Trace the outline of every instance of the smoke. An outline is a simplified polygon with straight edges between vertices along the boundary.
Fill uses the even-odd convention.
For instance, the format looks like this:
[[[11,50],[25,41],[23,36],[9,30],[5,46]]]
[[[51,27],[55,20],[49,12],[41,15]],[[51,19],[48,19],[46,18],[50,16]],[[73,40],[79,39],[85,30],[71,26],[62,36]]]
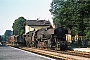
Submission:
[[[52,19],[49,20],[53,28],[55,28],[55,26]]]
[[[50,20],[51,25],[53,26],[54,25],[53,20]]]

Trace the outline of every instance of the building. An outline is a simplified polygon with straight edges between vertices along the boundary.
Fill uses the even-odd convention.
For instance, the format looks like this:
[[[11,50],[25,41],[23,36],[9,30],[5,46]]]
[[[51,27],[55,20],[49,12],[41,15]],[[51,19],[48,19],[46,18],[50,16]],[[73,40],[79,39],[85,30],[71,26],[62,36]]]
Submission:
[[[25,24],[24,22],[25,26],[25,34],[31,31],[34,31],[35,29],[35,31],[41,28],[45,28],[50,26],[50,24],[51,26],[50,21],[44,20],[40,20],[36,19],[38,20],[26,20]]]

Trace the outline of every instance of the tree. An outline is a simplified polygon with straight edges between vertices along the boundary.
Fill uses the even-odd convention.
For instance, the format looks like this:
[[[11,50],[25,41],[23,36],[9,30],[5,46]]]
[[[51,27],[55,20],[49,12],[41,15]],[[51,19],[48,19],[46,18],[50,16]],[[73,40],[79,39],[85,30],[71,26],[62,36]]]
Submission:
[[[4,34],[6,36],[11,36],[12,35],[12,31],[10,30],[6,30]]]
[[[51,3],[51,7],[50,11],[53,15],[54,17],[53,18],[54,22],[58,25],[56,26],[59,26],[72,29],[73,27],[73,30],[71,31],[75,30],[73,31],[76,31],[77,34],[77,28],[76,28],[78,24],[76,23],[77,19],[78,19],[76,14],[77,12],[76,7],[76,3],[75,3],[71,0],[55,0]],[[74,28],[75,28],[75,29],[74,30]],[[74,32],[72,32],[72,33],[73,33]]]
[[[90,0],[53,0],[51,4],[51,8],[50,11],[53,16],[53,21],[54,19],[55,24],[57,24],[57,26],[61,26],[66,28],[70,28],[72,32],[72,35],[78,34],[79,35],[86,35],[84,34],[88,35],[90,33],[90,31],[88,29],[89,28],[90,28],[90,20],[89,22],[90,18]],[[89,32],[86,33],[85,32],[88,30],[89,31]]]
[[[19,18],[15,20],[12,27],[13,29],[13,34],[16,35],[20,35],[24,34],[25,30],[24,26],[24,22],[27,20],[23,17],[19,17]]]
[[[12,31],[10,30],[6,30],[3,37],[5,41],[6,39],[6,42],[8,38],[12,35]]]
[[[78,7],[79,20],[81,21],[79,24],[79,31],[80,29],[79,34],[81,35],[86,35],[87,37],[88,33],[89,30],[89,34],[90,33],[89,29],[86,33],[85,31],[86,31],[88,27],[90,28],[90,24],[89,26],[90,21],[89,22],[90,18],[90,0],[81,0],[83,1],[80,0],[78,1],[77,1],[79,9]],[[87,21],[88,21],[88,22],[87,23]],[[82,34],[80,34],[80,33],[81,33]]]

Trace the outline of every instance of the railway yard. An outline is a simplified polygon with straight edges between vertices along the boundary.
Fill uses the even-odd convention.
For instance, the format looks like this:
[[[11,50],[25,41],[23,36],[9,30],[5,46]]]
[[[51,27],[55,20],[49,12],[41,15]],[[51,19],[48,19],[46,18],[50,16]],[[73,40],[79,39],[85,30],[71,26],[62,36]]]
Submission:
[[[21,13],[18,15],[17,16],[21,15],[21,17],[20,17],[14,20],[14,22],[12,23],[12,30],[7,30],[5,32],[4,35],[0,34],[0,60],[90,60],[90,10],[89,7],[90,7],[90,1],[89,0],[83,0],[81,1],[81,0],[53,0],[48,2],[50,2],[49,4],[50,4],[50,7],[49,7],[50,9],[44,7],[44,4],[46,7],[49,6],[48,4],[46,4],[46,5],[43,3],[44,1],[42,2],[41,1],[38,1],[39,2],[39,4],[35,3],[35,2],[37,2],[37,1],[34,1],[34,2],[31,1],[30,2],[29,1],[27,2],[25,1],[25,3],[27,3],[28,4],[28,2],[29,2],[29,4],[32,4],[33,3],[34,5],[27,5],[27,6],[24,4],[24,6],[22,4],[19,4],[20,7],[18,7],[18,4],[15,4],[16,7],[18,7],[18,9],[20,8],[20,9],[22,9],[21,11],[18,11],[21,12]],[[24,15],[23,12],[21,12],[21,11],[25,9],[25,10],[28,10],[30,15],[29,16],[27,15],[27,16]],[[6,21],[9,18],[10,18],[9,20],[12,18],[15,18],[16,17],[16,14],[15,14],[15,17],[13,16],[12,17],[7,17]],[[5,25],[6,28],[5,29],[8,28],[7,26],[9,25],[5,25],[5,23],[3,23],[4,25],[1,25],[1,30],[4,25]],[[42,12],[45,12],[45,10],[49,9],[48,10],[51,14],[48,14],[48,12],[46,11],[46,14]],[[28,9],[27,8],[23,8],[23,9],[21,8],[21,5],[22,7],[25,7],[25,6],[28,7]],[[1,6],[7,8],[9,7],[9,5],[6,6]],[[30,8],[33,6],[33,8],[36,8],[36,9],[29,9]],[[3,18],[5,18],[5,16],[8,16],[5,14],[5,16],[2,14],[3,15]],[[22,17],[22,14],[23,14],[23,16],[27,17],[27,18]],[[40,5],[40,8],[37,8],[37,7],[39,7],[39,5]],[[13,21],[8,21],[9,23]],[[41,2],[43,5],[40,5]],[[9,8],[11,10],[12,7]],[[44,7],[44,11],[42,7]],[[35,4],[38,6],[36,7]],[[4,31],[3,29],[1,32],[2,33],[2,31]],[[4,5],[7,3],[4,3]],[[5,12],[10,10],[7,10]],[[26,14],[29,14],[26,12]],[[11,14],[14,15],[14,13]],[[4,21],[1,19],[2,20],[1,22]],[[13,4],[16,3],[14,2]],[[32,3],[30,3],[30,2],[32,2]],[[38,11],[37,9],[39,9]],[[33,10],[33,12],[31,12]],[[34,10],[36,10],[35,12]],[[40,13],[42,13],[41,15]],[[33,15],[35,16],[33,17]],[[36,19],[34,19],[35,17]],[[47,3],[47,2],[44,2]],[[31,7],[28,6],[31,6]],[[15,12],[18,13],[18,12]],[[10,12],[11,13],[11,11]]]
[[[82,51],[84,50],[80,51],[76,50],[70,51],[60,51],[52,50],[44,49],[36,48],[32,47],[32,48],[27,47],[24,47],[20,48],[20,49],[31,52],[41,55],[45,55],[44,56],[56,59],[61,60],[90,60],[90,52],[84,51],[86,50]]]

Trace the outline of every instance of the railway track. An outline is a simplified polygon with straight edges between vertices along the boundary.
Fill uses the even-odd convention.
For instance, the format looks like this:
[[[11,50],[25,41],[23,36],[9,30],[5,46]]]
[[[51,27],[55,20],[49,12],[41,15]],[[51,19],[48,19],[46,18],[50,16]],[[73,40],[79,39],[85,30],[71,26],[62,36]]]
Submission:
[[[67,54],[77,56],[88,58],[90,58],[90,52],[86,52],[76,51],[57,51],[57,53]]]
[[[76,50],[75,51],[71,51],[67,50],[68,51],[62,51],[50,50],[45,50],[48,51],[54,52],[58,53],[71,55],[83,57],[88,58],[90,58],[90,52],[88,52],[82,51],[84,52]],[[46,49],[41,49],[44,50]]]
[[[49,57],[56,59],[63,60],[75,60],[75,59],[62,56],[61,55],[56,53],[52,51],[53,52],[47,51],[49,50],[46,51],[42,49],[29,48],[25,47],[27,48],[22,48],[22,50],[24,50],[35,53]]]
[[[27,48],[21,48],[24,50],[28,51],[42,55],[46,56],[57,59],[64,60],[77,60],[75,59],[71,57],[72,58],[63,56],[60,54],[72,55],[72,56],[76,56],[79,57],[77,56],[86,58],[90,59],[90,52],[86,52],[76,51],[78,50],[74,51],[58,51],[54,50],[42,49],[36,48],[38,49],[34,48],[30,48],[26,47]]]

